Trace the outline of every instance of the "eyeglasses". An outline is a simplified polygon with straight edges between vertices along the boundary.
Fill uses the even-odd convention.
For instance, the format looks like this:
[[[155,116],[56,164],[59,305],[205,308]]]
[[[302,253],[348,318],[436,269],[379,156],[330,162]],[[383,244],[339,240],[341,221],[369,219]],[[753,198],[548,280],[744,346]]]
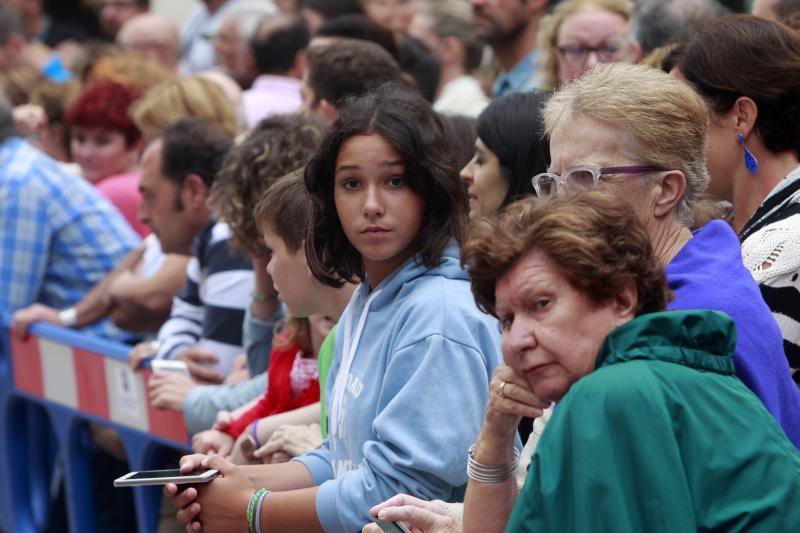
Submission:
[[[581,44],[558,46],[558,51],[567,62],[573,64],[584,64],[590,53],[594,52],[600,62],[613,62],[619,59],[622,48],[621,44],[617,42],[603,43],[595,47],[589,47]]]
[[[596,188],[602,176],[615,174],[634,175],[666,170],[658,166],[643,166],[602,167],[582,166],[569,169],[563,176],[549,172],[538,174],[531,178],[532,184],[537,195],[541,197],[555,194],[562,186],[567,190]]]

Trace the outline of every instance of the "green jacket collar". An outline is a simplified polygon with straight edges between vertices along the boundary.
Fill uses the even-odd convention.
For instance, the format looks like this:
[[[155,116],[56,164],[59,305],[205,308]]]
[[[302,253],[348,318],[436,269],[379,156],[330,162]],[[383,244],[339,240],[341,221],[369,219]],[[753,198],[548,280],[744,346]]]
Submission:
[[[732,356],[736,341],[736,331],[732,319],[722,312],[693,310],[691,311],[670,311],[643,315],[617,328],[608,335],[599,352],[596,364],[597,368],[618,363],[636,360],[654,360],[671,362],[702,370],[725,374],[734,374],[734,364]]]

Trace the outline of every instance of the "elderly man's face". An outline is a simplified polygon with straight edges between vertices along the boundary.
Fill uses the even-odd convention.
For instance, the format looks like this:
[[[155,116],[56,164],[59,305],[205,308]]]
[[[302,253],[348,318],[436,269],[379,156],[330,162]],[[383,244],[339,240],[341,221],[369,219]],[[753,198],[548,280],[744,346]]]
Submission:
[[[552,161],[549,170],[563,176],[568,170],[580,166],[609,167],[634,166],[642,164],[630,150],[626,149],[622,142],[624,134],[620,128],[588,116],[579,116],[568,121],[553,131],[551,135],[550,146]],[[646,224],[653,218],[652,206],[648,200],[647,188],[642,186],[642,174],[620,174],[618,175],[602,175],[598,186],[613,192],[630,201],[635,210]]]
[[[597,354],[604,339],[614,328],[632,318],[629,306],[624,305],[624,299],[613,299],[607,303],[598,304],[574,287],[561,275],[560,270],[542,251],[534,250],[516,263],[508,272],[498,279],[495,292],[497,316],[500,320],[503,334],[502,347],[505,362],[527,381],[535,395],[543,401],[558,402],[576,381],[593,371]]]

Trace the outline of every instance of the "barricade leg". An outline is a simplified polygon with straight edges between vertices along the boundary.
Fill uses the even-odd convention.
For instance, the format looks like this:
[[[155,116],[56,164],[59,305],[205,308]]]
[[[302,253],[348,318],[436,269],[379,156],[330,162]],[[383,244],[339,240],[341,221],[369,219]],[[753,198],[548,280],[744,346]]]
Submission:
[[[117,489],[121,490],[133,490],[136,509],[136,513],[139,533],[156,532],[160,516],[161,494],[161,487],[136,487],[132,489]],[[137,433],[120,429],[120,435],[123,441],[129,462],[132,471],[155,469],[160,467],[157,463],[157,447]]]
[[[64,481],[69,528],[72,533],[91,533],[95,532],[94,507],[91,478],[92,465],[91,460],[91,439],[85,422],[75,418],[68,410],[54,405],[50,411],[52,421],[62,447],[63,466],[65,474]]]
[[[9,507],[4,526],[8,531],[24,533],[41,531],[46,525],[50,508],[50,485],[53,464],[52,451],[56,446],[53,441],[53,435],[49,428],[47,414],[41,406],[18,398],[10,397],[5,407],[5,421],[3,429],[5,433],[7,446],[3,456],[4,483],[10,493],[3,496]]]

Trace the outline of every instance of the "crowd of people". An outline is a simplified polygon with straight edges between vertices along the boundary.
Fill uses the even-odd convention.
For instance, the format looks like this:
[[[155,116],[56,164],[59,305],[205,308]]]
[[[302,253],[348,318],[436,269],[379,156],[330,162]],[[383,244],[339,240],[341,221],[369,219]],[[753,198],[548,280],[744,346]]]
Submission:
[[[99,0],[95,29],[49,15],[43,1],[0,2],[0,310],[11,319],[11,333],[24,339],[33,323],[45,322],[130,345],[129,364],[135,372],[160,359],[181,362],[185,372],[156,371],[147,382],[152,407],[181,412],[191,435],[192,455],[164,454],[163,468],[218,469],[220,476],[199,486],[166,485],[160,531],[407,531],[430,533],[516,531],[800,531],[800,1],[758,0],[747,6],[700,0],[205,0],[183,22],[151,9],[148,0]],[[92,431],[94,495],[117,503],[96,507],[99,531],[135,531],[130,491],[109,491],[110,481],[128,468],[114,429],[97,425]],[[50,516],[64,503],[54,494]]]

